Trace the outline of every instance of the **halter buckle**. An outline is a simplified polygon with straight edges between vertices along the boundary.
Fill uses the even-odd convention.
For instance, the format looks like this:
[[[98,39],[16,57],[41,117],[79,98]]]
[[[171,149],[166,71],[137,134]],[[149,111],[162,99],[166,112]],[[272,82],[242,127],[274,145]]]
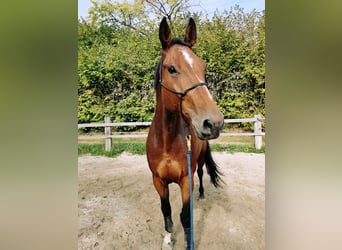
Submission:
[[[190,134],[186,136],[187,146],[187,147],[190,152],[191,148],[191,134]]]

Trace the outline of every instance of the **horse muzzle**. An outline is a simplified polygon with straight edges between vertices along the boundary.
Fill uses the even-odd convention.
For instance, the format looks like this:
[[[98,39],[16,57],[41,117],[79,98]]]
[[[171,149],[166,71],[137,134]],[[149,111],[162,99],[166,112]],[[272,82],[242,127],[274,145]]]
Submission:
[[[202,140],[207,140],[214,139],[218,138],[223,127],[224,123],[224,119],[222,114],[220,114],[216,119],[209,117],[199,122],[195,123],[193,123],[197,137]]]

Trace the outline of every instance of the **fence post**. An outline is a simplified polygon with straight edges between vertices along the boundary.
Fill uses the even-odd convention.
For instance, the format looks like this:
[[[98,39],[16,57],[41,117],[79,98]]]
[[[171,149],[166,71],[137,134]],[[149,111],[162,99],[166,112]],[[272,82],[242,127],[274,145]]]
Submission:
[[[262,145],[262,134],[261,136],[262,128],[260,118],[262,117],[259,115],[255,115],[254,118],[255,118],[254,127],[254,131],[255,135],[254,136],[254,140],[255,148],[257,149],[261,149]]]
[[[105,151],[110,151],[112,146],[112,138],[105,138]],[[105,135],[106,137],[111,135],[111,127],[105,127]],[[105,117],[105,121],[103,122],[107,123],[111,123],[110,117]]]

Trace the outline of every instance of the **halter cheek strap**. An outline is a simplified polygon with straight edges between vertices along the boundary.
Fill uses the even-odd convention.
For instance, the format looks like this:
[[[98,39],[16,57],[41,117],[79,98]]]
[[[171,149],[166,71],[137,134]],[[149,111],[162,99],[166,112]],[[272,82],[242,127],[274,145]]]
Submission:
[[[209,85],[205,82],[200,82],[195,84],[189,88],[181,92],[176,91],[164,85],[160,79],[160,85],[166,89],[167,90],[173,93],[181,96],[182,97],[183,97],[190,91],[200,86],[206,86]]]

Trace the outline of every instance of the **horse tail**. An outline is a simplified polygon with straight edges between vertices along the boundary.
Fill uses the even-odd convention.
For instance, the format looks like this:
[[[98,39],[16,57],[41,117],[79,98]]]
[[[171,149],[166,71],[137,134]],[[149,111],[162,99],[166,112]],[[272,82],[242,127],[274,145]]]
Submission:
[[[215,162],[212,157],[211,151],[208,140],[207,142],[207,146],[204,157],[205,157],[205,163],[207,171],[207,172],[209,175],[212,183],[216,188],[221,186],[222,185],[220,184],[225,182],[220,177],[224,175],[220,172],[219,167]]]

